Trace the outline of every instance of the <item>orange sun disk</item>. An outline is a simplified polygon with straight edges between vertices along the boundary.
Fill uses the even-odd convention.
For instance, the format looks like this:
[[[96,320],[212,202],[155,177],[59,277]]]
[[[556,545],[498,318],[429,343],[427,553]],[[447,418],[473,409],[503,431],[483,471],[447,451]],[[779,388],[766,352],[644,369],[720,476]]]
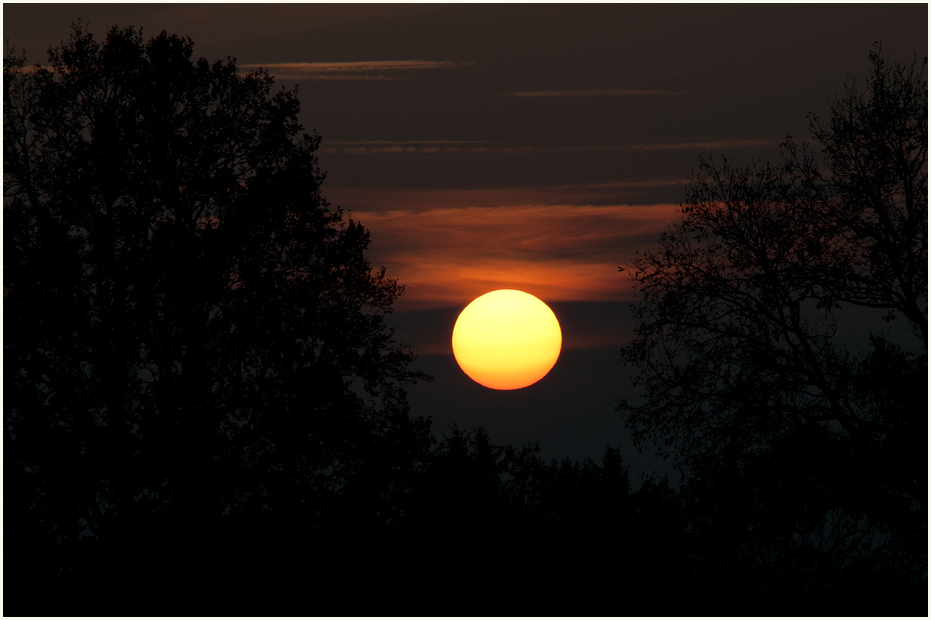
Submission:
[[[464,309],[457,320],[452,335],[453,352],[459,366],[472,379],[483,386],[499,390],[511,390],[526,387],[542,379],[555,365],[561,349],[562,338],[559,324],[552,310],[543,302],[532,295],[517,290],[505,289],[491,292],[477,298]]]

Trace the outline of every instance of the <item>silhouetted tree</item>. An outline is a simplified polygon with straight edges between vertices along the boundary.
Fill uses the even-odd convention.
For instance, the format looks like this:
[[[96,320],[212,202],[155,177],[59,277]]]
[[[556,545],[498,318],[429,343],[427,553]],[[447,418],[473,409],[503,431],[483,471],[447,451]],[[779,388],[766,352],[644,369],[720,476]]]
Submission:
[[[830,123],[811,117],[811,129],[821,151],[786,140],[781,164],[735,167],[725,159],[703,158],[682,206],[683,219],[660,237],[660,250],[637,255],[632,276],[643,298],[633,307],[638,323],[634,339],[621,353],[623,363],[634,368],[634,384],[644,387],[643,403],[622,402],[620,408],[637,442],[654,441],[662,453],[674,455],[684,474],[684,490],[696,503],[692,529],[708,553],[721,553],[723,539],[742,560],[736,573],[765,575],[744,599],[731,594],[729,600],[751,600],[761,591],[777,592],[776,574],[790,574],[801,558],[812,557],[840,572],[869,557],[873,563],[888,560],[914,588],[927,588],[920,567],[927,544],[927,102],[926,63],[903,66],[887,62],[878,50],[870,55],[874,67],[865,93],[852,84],[831,105]],[[878,309],[867,351],[843,341],[838,331],[870,319],[866,309]],[[911,348],[891,343],[883,323],[902,317],[916,337]]]
[[[168,544],[218,567],[235,539],[237,552],[247,554],[257,531],[262,554],[321,542],[329,528],[378,529],[396,519],[409,477],[430,446],[428,421],[410,419],[403,384],[422,376],[407,369],[413,355],[394,342],[382,319],[403,288],[367,261],[368,232],[324,200],[315,152],[321,139],[303,132],[295,90],[272,93],[273,79],[265,72],[239,73],[234,61],[192,60],[192,41],[163,33],[145,42],[136,30],[111,28],[101,43],[78,23],[69,41],[49,50],[48,65],[26,68],[25,57],[8,52],[4,62],[4,367],[5,561],[25,561],[58,585],[120,589],[97,581],[90,558],[100,554],[99,568],[114,576],[127,573],[127,565],[157,573]],[[210,574],[202,565],[172,558],[171,572]]]
[[[423,564],[404,574],[427,592],[436,593],[443,603],[417,595],[408,609],[423,615],[439,612],[481,615],[491,612],[506,615],[569,615],[580,612],[598,615],[650,613],[653,600],[620,597],[617,590],[644,592],[669,588],[685,565],[678,561],[686,556],[681,537],[670,533],[682,529],[678,507],[671,496],[658,501],[649,488],[636,495],[645,499],[640,519],[632,498],[627,469],[618,449],[607,447],[599,465],[590,459],[580,462],[570,459],[543,461],[535,444],[520,447],[494,445],[482,427],[466,433],[454,425],[435,448],[422,474],[416,478],[402,547],[407,553],[424,559]],[[660,611],[686,611],[672,600],[660,606]]]

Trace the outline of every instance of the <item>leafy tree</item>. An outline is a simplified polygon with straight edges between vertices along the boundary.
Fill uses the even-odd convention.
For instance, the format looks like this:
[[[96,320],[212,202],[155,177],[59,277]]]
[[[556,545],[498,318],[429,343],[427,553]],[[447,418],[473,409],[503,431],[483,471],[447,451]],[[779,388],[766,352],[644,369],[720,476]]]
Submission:
[[[886,61],[878,50],[871,54],[872,74],[864,93],[852,82],[831,105],[832,118],[827,124],[812,115],[811,129],[820,149],[786,140],[781,164],[737,167],[725,159],[703,158],[682,205],[682,220],[661,236],[659,250],[638,255],[632,277],[642,296],[634,310],[638,323],[635,336],[620,356],[644,391],[643,403],[624,401],[619,405],[637,442],[653,441],[664,455],[674,455],[684,474],[685,490],[696,502],[693,532],[706,532],[709,550],[727,539],[746,557],[784,567],[811,552],[841,570],[866,557],[907,557],[904,580],[920,579],[917,550],[927,548],[927,97],[926,62],[903,66]],[[876,316],[867,349],[840,338],[844,330],[870,317]],[[914,335],[913,346],[892,343],[887,325],[901,317]]]
[[[7,325],[4,343],[6,530],[22,532],[21,547],[6,537],[7,555],[28,548],[38,570],[79,593],[95,580],[88,559],[99,552],[115,575],[120,554],[153,558],[181,539],[210,549],[210,539],[236,535],[239,549],[247,552],[250,531],[261,531],[263,549],[320,542],[334,525],[379,529],[396,517],[411,474],[429,448],[429,421],[410,419],[403,384],[424,376],[407,369],[414,356],[395,342],[383,319],[403,288],[367,261],[368,231],[325,202],[315,153],[321,138],[303,133],[295,90],[272,93],[273,80],[266,72],[240,73],[234,61],[193,60],[192,41],[163,33],[147,41],[134,29],[111,28],[101,43],[78,23],[68,42],[49,50],[48,65],[26,68],[25,57],[8,52],[4,61],[4,301]]]

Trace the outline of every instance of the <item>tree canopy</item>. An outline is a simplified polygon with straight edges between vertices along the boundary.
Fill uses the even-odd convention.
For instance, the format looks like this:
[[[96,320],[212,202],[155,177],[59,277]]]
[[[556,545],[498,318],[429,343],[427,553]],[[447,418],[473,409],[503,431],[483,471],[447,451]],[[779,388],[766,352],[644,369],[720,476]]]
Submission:
[[[633,307],[639,327],[620,357],[645,395],[642,402],[622,401],[619,408],[640,445],[652,442],[682,468],[686,488],[704,503],[701,512],[741,545],[744,553],[784,565],[811,551],[832,556],[843,567],[867,557],[911,557],[909,579],[919,578],[910,549],[927,548],[927,99],[926,62],[902,65],[886,60],[878,50],[870,54],[872,73],[864,91],[852,81],[832,104],[829,122],[810,117],[815,146],[785,140],[781,163],[739,167],[724,158],[703,157],[681,208],[682,219],[661,236],[659,250],[638,254],[631,274],[642,300]],[[851,327],[871,325],[869,339],[850,340]],[[768,552],[751,545],[767,539]]]
[[[191,40],[164,33],[145,41],[138,30],[112,28],[100,42],[78,23],[69,41],[49,50],[47,65],[28,68],[24,57],[8,52],[4,64],[4,311],[8,327],[4,339],[6,504],[7,530],[17,527],[35,548],[35,567],[64,580],[91,569],[79,549],[93,541],[142,553],[143,541],[207,538],[239,521],[263,522],[263,537],[299,533],[312,544],[327,522],[343,519],[343,504],[351,501],[356,520],[375,528],[392,520],[407,475],[430,447],[429,422],[409,416],[403,384],[424,377],[408,367],[414,356],[395,341],[383,318],[404,289],[365,258],[369,232],[324,200],[315,152],[321,139],[302,130],[295,90],[272,92],[273,79],[265,72],[240,73],[233,58],[212,63],[194,58]]]

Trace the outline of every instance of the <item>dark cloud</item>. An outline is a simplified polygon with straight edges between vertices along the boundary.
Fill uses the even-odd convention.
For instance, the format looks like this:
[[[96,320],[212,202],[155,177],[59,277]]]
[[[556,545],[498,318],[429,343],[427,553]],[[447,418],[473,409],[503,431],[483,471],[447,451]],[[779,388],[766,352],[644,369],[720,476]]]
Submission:
[[[760,140],[718,140],[720,141],[688,142],[657,144],[641,144],[631,145],[631,149],[643,151],[672,150],[703,150],[733,148],[741,148],[758,147],[772,145],[772,141]]]
[[[255,64],[238,65],[242,69],[264,69],[277,78],[288,80],[375,80],[402,79],[398,76],[387,76],[375,73],[385,71],[389,72],[420,71],[424,70],[457,68],[471,66],[474,62],[410,60],[374,60],[370,61],[334,62],[302,62]]]
[[[693,94],[689,92],[685,92],[654,90],[622,90],[600,89],[590,89],[586,90],[554,90],[532,91],[521,91],[504,93],[505,96],[534,98],[535,97],[591,97],[608,96],[615,97],[638,96],[675,95],[682,95]]]

